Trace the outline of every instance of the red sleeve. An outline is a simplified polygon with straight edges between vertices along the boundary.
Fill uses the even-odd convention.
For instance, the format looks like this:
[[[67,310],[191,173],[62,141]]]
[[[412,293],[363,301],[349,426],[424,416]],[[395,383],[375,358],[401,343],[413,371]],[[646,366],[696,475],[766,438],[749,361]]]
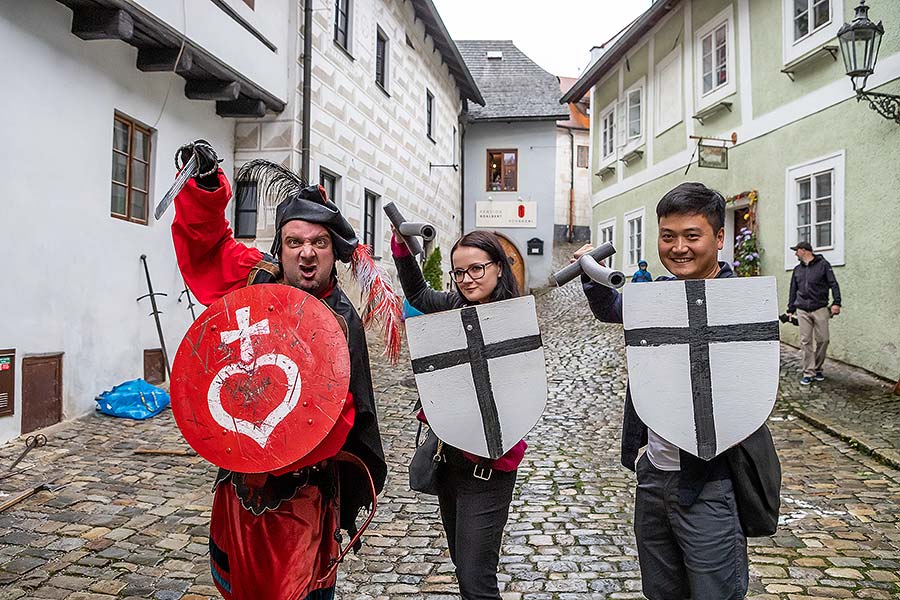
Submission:
[[[213,191],[203,190],[192,178],[175,199],[176,214],[172,226],[173,241],[179,267],[186,284],[200,303],[207,306],[224,295],[245,285],[251,269],[264,257],[258,248],[246,246],[236,241],[223,213],[231,196],[231,186],[220,168],[219,175],[220,187]]]

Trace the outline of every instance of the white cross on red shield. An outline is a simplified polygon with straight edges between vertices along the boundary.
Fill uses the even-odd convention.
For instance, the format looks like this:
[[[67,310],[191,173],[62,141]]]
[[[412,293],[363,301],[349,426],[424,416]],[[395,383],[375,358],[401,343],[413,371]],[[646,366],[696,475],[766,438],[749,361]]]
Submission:
[[[190,327],[174,358],[170,393],[174,417],[187,442],[204,458],[223,468],[244,473],[271,472],[295,463],[316,447],[332,429],[345,404],[349,385],[350,361],[346,338],[333,312],[318,299],[296,288],[280,284],[263,284],[245,287],[229,294],[210,305]]]

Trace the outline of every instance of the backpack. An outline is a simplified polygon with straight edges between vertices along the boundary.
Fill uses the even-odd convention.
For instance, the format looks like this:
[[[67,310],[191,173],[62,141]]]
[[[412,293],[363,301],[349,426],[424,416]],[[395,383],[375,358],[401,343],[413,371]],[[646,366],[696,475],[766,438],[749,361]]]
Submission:
[[[768,426],[764,424],[748,438],[725,453],[730,471],[740,523],[746,537],[760,537],[773,535],[777,529],[780,505],[781,467]]]

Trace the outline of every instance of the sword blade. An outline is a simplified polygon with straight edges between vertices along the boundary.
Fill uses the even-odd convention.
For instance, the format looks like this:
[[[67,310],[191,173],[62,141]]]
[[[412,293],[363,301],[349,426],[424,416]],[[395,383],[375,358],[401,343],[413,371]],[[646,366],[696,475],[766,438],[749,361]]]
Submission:
[[[159,220],[171,204],[187,183],[190,178],[197,174],[197,160],[196,155],[192,154],[190,158],[185,164],[171,186],[156,207],[154,214],[156,220]]]

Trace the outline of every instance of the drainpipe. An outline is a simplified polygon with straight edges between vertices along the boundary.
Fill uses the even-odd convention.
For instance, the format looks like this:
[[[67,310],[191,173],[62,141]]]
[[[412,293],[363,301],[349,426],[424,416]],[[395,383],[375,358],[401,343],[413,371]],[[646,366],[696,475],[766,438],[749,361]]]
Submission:
[[[460,145],[459,158],[460,186],[460,203],[461,207],[460,222],[460,236],[465,235],[465,166],[465,147],[464,143],[466,131],[465,107],[458,118],[459,128],[459,147]]]
[[[304,22],[303,26],[304,44],[303,56],[302,111],[302,132],[301,147],[302,151],[301,170],[301,176],[303,180],[309,182],[310,159],[310,131],[311,109],[311,76],[313,8],[312,4],[313,0],[304,0]]]
[[[568,223],[568,242],[572,243],[574,239],[574,167],[576,158],[575,154],[574,137],[572,130],[569,128],[567,129],[570,139],[570,187],[569,200]]]

